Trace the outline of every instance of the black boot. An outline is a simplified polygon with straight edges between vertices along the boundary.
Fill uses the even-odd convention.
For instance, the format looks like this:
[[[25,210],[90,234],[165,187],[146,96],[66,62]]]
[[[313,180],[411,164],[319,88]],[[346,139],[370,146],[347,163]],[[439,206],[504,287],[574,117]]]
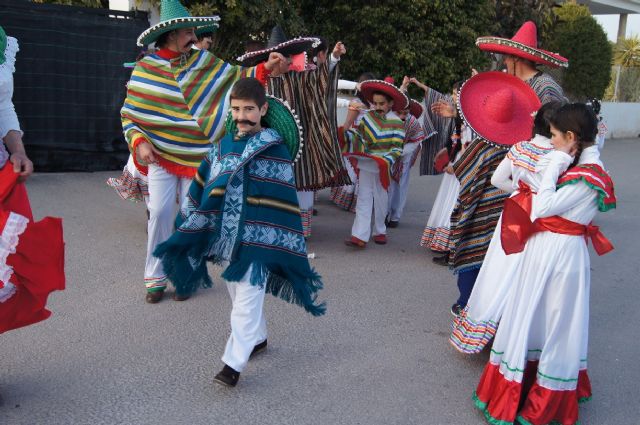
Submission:
[[[223,368],[214,378],[214,382],[222,385],[228,387],[235,387],[238,381],[240,376],[240,372],[235,371],[234,369],[225,364]]]

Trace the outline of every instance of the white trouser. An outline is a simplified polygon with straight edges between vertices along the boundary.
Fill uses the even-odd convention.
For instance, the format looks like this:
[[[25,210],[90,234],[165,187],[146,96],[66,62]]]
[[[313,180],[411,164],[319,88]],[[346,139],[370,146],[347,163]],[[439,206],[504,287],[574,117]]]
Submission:
[[[390,221],[399,221],[403,213],[404,208],[406,204],[408,194],[410,171],[409,163],[404,166],[399,183],[392,179],[389,188],[389,198],[388,217]]]
[[[149,196],[148,211],[149,209],[148,232],[147,251],[144,277],[147,290],[156,290],[166,288],[167,284],[166,276],[163,270],[161,260],[153,256],[153,252],[159,244],[167,240],[172,234],[174,230],[174,223],[179,206],[176,201],[177,196],[181,203],[188,192],[192,179],[179,177],[168,172],[163,168],[154,164],[149,164],[148,173]]]
[[[378,171],[371,171],[367,168],[360,168],[359,175],[359,183],[357,192],[356,215],[352,228],[351,235],[367,243],[371,235],[371,222],[372,210],[374,217],[374,235],[386,234],[385,218],[387,213],[388,203],[388,194],[381,184]]]
[[[232,302],[232,309],[230,317],[231,333],[226,345],[222,360],[226,365],[241,373],[246,366],[250,355],[254,347],[267,339],[267,329],[263,309],[266,281],[261,285],[251,285],[250,280],[252,265],[240,282],[227,282],[227,286]]]
[[[314,197],[315,191],[298,191],[297,196],[300,210],[312,210],[314,205]]]

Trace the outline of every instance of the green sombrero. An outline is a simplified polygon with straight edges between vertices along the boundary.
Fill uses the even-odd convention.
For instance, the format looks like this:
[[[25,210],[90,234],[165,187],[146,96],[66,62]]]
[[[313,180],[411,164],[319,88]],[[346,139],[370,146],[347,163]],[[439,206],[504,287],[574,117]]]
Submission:
[[[296,162],[300,157],[302,151],[303,145],[302,127],[298,118],[288,102],[267,94],[267,101],[269,105],[266,115],[262,118],[261,122],[264,127],[272,128],[278,132],[282,138],[289,151],[293,162]],[[227,133],[236,134],[237,128],[230,111],[225,124]]]
[[[137,38],[137,46],[144,46],[156,41],[161,34],[174,30],[182,28],[200,27],[206,25],[213,28],[209,30],[212,31],[218,27],[218,21],[221,19],[217,16],[205,17],[193,17],[185,7],[177,0],[162,0],[160,8],[160,22],[146,30]]]
[[[7,37],[5,32],[1,25],[0,28],[0,65],[5,63],[6,59],[5,53],[7,45]]]
[[[207,25],[196,28],[195,33],[197,37],[201,36],[202,34],[211,33],[215,32],[219,26],[217,22],[216,23],[209,25]]]

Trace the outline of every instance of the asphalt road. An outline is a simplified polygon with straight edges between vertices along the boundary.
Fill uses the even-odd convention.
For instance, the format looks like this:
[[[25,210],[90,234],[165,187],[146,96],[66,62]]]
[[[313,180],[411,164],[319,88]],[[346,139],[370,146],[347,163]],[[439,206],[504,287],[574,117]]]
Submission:
[[[265,304],[270,336],[268,350],[251,361],[235,390],[213,385],[212,378],[222,365],[220,359],[229,330],[230,299],[215,269],[216,285],[181,304],[168,298],[156,305],[145,304],[142,276],[146,240],[144,207],[121,200],[103,181],[117,172],[86,174],[38,174],[29,179],[28,188],[36,216],[55,215],[65,219],[67,289],[49,297],[53,316],[43,323],[0,335],[0,424],[406,424],[484,424],[484,418],[474,409],[471,398],[488,354],[465,357],[449,346],[450,307],[457,295],[454,277],[446,268],[431,263],[431,254],[417,245],[441,178],[413,176],[407,208],[400,226],[389,231],[389,244],[355,252],[342,244],[348,234],[354,216],[329,204],[327,191],[322,191],[308,249],[317,256],[311,261],[324,278],[325,289],[320,296],[328,302],[327,316],[315,319],[299,308],[269,296]],[[603,157],[617,184],[618,208],[596,219],[617,249],[605,257],[592,256],[592,278],[589,370],[594,392],[593,400],[579,408],[582,425],[638,424],[639,334],[640,233],[639,139],[607,141]]]

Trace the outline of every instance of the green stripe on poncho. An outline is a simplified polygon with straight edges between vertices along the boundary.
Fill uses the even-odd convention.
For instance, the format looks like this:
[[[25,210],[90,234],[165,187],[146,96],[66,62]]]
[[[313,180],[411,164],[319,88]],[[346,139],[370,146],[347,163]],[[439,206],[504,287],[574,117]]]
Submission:
[[[164,270],[180,295],[191,294],[199,287],[212,287],[212,281],[207,272],[206,260],[219,264],[229,264],[221,275],[226,281],[235,282],[240,281],[253,264],[251,283],[257,285],[266,284],[266,292],[292,303],[298,304],[314,316],[325,314],[325,303],[316,303],[317,293],[322,287],[321,278],[309,265],[299,212],[293,170],[289,154],[278,133],[271,129],[265,129],[253,136],[234,141],[232,135],[227,135],[213,147],[200,166],[176,220],[176,232],[155,250],[154,255],[162,259]]]

